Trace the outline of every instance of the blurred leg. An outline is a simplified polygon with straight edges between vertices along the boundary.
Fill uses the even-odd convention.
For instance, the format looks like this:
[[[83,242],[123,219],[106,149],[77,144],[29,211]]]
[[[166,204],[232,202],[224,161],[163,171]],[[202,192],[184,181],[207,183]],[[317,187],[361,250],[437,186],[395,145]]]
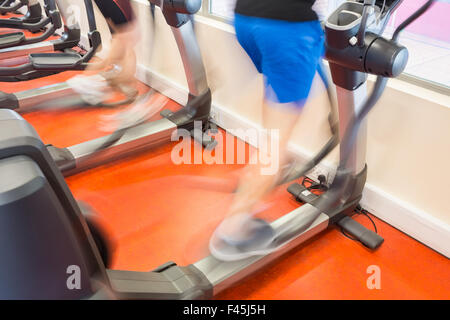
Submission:
[[[119,67],[121,71],[111,81],[111,86],[118,86],[122,84],[129,85],[135,85],[135,79],[136,67],[137,63],[134,49],[140,37],[140,35],[136,20],[132,11],[131,5],[129,0],[95,0],[97,5],[109,24],[112,35],[111,45],[109,49],[108,56],[99,64],[95,66],[91,66],[90,70],[96,70],[110,68],[115,65]]]
[[[319,22],[303,23],[289,23],[289,22],[255,18],[236,17],[235,21],[237,37],[240,43],[252,60],[256,67],[265,77],[265,101],[263,109],[263,124],[266,129],[278,135],[278,147],[274,149],[260,150],[258,152],[267,154],[269,159],[276,159],[280,166],[271,174],[263,174],[265,165],[258,161],[256,165],[250,165],[246,168],[228,215],[219,227],[219,236],[229,240],[240,241],[249,237],[254,232],[251,221],[254,214],[258,212],[257,203],[274,188],[279,176],[280,170],[287,162],[289,140],[301,114],[301,110],[308,97],[316,70],[323,49],[323,34]]]
[[[279,147],[274,150],[260,150],[257,152],[265,152],[269,154],[273,161],[277,158],[278,165],[278,170],[272,174],[263,174],[263,169],[267,165],[258,160],[255,165],[250,165],[246,168],[229,214],[232,215],[242,213],[250,213],[254,205],[263,197],[267,195],[274,186],[278,178],[280,169],[286,163],[288,152],[287,151],[289,140],[301,114],[299,108],[294,104],[279,104],[272,102],[266,100],[263,109],[263,124],[265,129],[267,129],[269,134],[274,131],[278,134],[277,145]],[[268,137],[269,142],[271,137]]]

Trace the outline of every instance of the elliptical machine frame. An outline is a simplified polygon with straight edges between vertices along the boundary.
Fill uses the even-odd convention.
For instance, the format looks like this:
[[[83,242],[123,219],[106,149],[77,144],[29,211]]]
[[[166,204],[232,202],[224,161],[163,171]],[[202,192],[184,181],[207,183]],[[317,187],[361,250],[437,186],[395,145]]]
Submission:
[[[27,63],[12,67],[0,67],[0,82],[13,82],[29,80],[58,73],[71,70],[84,70],[95,53],[101,46],[101,36],[97,28],[92,0],[83,0],[88,18],[89,29],[88,36],[90,47],[88,51],[82,55],[75,52],[52,52],[48,53],[42,52],[28,54],[29,62]],[[78,30],[74,29],[74,34],[67,30],[61,39],[63,42],[68,41],[72,43],[72,38],[79,38]],[[55,0],[48,0],[48,12],[54,14],[59,13],[57,10]],[[51,42],[49,47],[56,49],[55,45],[59,46],[60,42]]]
[[[55,0],[45,0],[45,9],[47,17],[39,23],[39,29],[49,25],[43,34],[35,37],[27,38],[23,32],[16,32],[1,34],[0,37],[0,60],[10,59],[25,56],[32,53],[47,52],[55,50],[60,51],[74,47],[79,44],[81,32],[79,26],[73,26],[70,28],[64,25],[65,29],[61,37],[55,40],[44,41],[54,35],[57,30],[63,26],[61,15],[55,4]]]

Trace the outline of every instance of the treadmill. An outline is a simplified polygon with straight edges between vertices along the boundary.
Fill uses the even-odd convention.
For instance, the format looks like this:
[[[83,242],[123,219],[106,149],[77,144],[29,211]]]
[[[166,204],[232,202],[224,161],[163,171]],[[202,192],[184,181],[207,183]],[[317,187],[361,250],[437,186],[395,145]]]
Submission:
[[[189,11],[175,14],[169,7],[163,6],[162,11],[168,24],[170,25],[181,55],[189,88],[189,98],[186,106],[177,112],[173,113],[167,110],[162,111],[163,119],[145,123],[129,129],[117,138],[115,133],[103,137],[66,148],[59,148],[49,144],[48,149],[61,171],[67,176],[78,173],[89,168],[133,154],[137,151],[145,150],[164,143],[170,142],[173,134],[180,128],[194,131],[194,121],[202,122],[204,132],[210,127],[211,93],[209,88],[200,50],[195,34],[191,15],[200,9],[194,6],[188,7]],[[42,104],[53,99],[65,97],[73,93],[72,89],[65,83],[61,83],[14,94],[0,93],[0,108],[8,108],[22,113],[28,110],[32,111],[35,104]],[[193,136],[207,148],[214,148],[217,143],[214,139],[205,133],[193,132]]]
[[[386,22],[392,12],[402,0],[369,0],[344,2],[328,19],[325,26],[327,36],[326,57],[329,61],[333,80],[338,87],[338,96],[341,136],[341,158],[336,177],[329,190],[320,196],[312,196],[294,184],[289,191],[306,204],[271,223],[278,234],[277,241],[284,246],[280,250],[265,256],[256,256],[235,262],[224,262],[209,256],[191,265],[183,267],[170,262],[150,272],[138,272],[107,269],[108,261],[104,252],[106,245],[98,229],[81,211],[47,149],[31,126],[16,113],[9,110],[0,110],[0,174],[5,177],[6,183],[0,182],[0,224],[4,231],[0,233],[0,253],[2,257],[0,279],[0,296],[4,299],[87,299],[121,298],[126,299],[205,299],[210,298],[333,225],[339,226],[371,249],[377,249],[384,241],[381,237],[349,218],[360,199],[366,176],[365,151],[366,116],[375,105],[384,91],[388,78],[399,76],[406,66],[408,58],[408,50],[396,42],[398,33],[424,13],[434,1],[430,0],[398,27],[391,40],[381,36]],[[66,285],[67,277],[66,271],[68,265],[76,265],[80,269],[81,281],[81,290],[69,290]],[[178,1],[176,7],[171,0],[163,3],[169,7],[173,18],[186,10]],[[366,100],[366,82],[368,73],[378,76],[373,90]],[[27,231],[24,239],[24,227]]]
[[[26,14],[20,17],[13,17],[6,19],[0,19],[0,28],[10,28],[26,30],[30,31],[34,33],[39,31],[45,27],[48,22],[44,21],[47,19],[42,16],[42,10],[41,6],[37,0],[29,0],[27,5],[28,9]]]
[[[0,60],[10,59],[25,56],[31,53],[47,52],[52,51],[60,51],[69,48],[75,47],[80,42],[80,30],[79,26],[74,26],[70,28],[65,26],[65,30],[61,37],[58,40],[44,41],[54,35],[57,30],[62,27],[62,23],[61,16],[57,8],[54,0],[46,0],[45,10],[46,8],[47,18],[43,19],[42,26],[49,25],[49,26],[42,35],[35,37],[27,38],[23,32],[13,32],[0,35]]]
[[[91,48],[83,55],[73,51],[63,52],[39,52],[54,49],[59,50],[77,45],[79,40],[79,28],[67,29],[61,38],[55,41],[51,41],[32,45],[26,48],[19,48],[31,52],[28,56],[29,62],[18,66],[10,67],[0,67],[0,82],[9,82],[24,81],[61,72],[72,70],[84,70],[88,65],[89,60],[92,58],[97,50],[101,45],[101,37],[100,33],[97,29],[93,5],[91,0],[84,0],[84,2],[88,18],[89,28],[88,36]],[[61,19],[57,10],[55,0],[47,0],[48,12],[55,20],[56,26],[51,27],[43,36],[47,36],[49,31],[51,32],[53,28],[61,26]],[[13,57],[14,53],[11,52],[18,48],[9,48],[10,49],[4,51],[5,56]],[[12,37],[24,38],[18,34]],[[38,53],[32,53],[35,49]]]

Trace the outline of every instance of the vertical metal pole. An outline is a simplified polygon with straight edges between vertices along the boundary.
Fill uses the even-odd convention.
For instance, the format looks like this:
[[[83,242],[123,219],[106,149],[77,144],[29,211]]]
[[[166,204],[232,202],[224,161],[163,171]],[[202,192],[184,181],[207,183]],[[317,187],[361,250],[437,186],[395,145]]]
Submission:
[[[353,91],[347,90],[337,86],[337,95],[339,115],[339,125],[340,137],[342,140],[344,134],[351,119],[353,119],[359,111],[367,96],[367,84],[365,83]],[[365,167],[366,163],[367,137],[367,118],[362,124],[359,131],[357,143],[354,146],[348,164],[348,169],[351,169],[352,173],[356,175],[362,171]],[[341,159],[342,161],[342,154]]]
[[[179,28],[171,27],[180,52],[184,67],[190,93],[195,96],[199,96],[208,90],[207,78],[198,42],[194,30],[192,21],[190,20]]]

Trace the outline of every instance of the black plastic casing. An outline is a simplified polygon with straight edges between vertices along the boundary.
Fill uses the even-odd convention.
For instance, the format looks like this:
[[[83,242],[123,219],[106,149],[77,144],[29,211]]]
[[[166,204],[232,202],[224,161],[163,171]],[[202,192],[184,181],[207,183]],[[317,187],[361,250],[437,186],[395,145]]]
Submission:
[[[353,45],[349,45],[349,39],[356,35],[359,29],[359,24],[348,30],[337,30],[326,27],[326,58],[329,62],[333,81],[337,86],[350,90],[354,90],[367,80],[367,74],[378,75],[386,77],[396,77],[404,71],[408,61],[408,51],[405,47],[370,32],[366,33],[363,46]]]
[[[88,298],[99,289],[93,287],[93,279],[98,279],[100,283],[108,283],[105,268],[85,220],[62,175],[52,159],[47,149],[31,126],[17,114],[9,110],[0,110],[0,194],[0,268],[0,299],[73,299]],[[79,268],[80,282],[81,288],[72,290],[67,284],[69,279],[71,266]]]

